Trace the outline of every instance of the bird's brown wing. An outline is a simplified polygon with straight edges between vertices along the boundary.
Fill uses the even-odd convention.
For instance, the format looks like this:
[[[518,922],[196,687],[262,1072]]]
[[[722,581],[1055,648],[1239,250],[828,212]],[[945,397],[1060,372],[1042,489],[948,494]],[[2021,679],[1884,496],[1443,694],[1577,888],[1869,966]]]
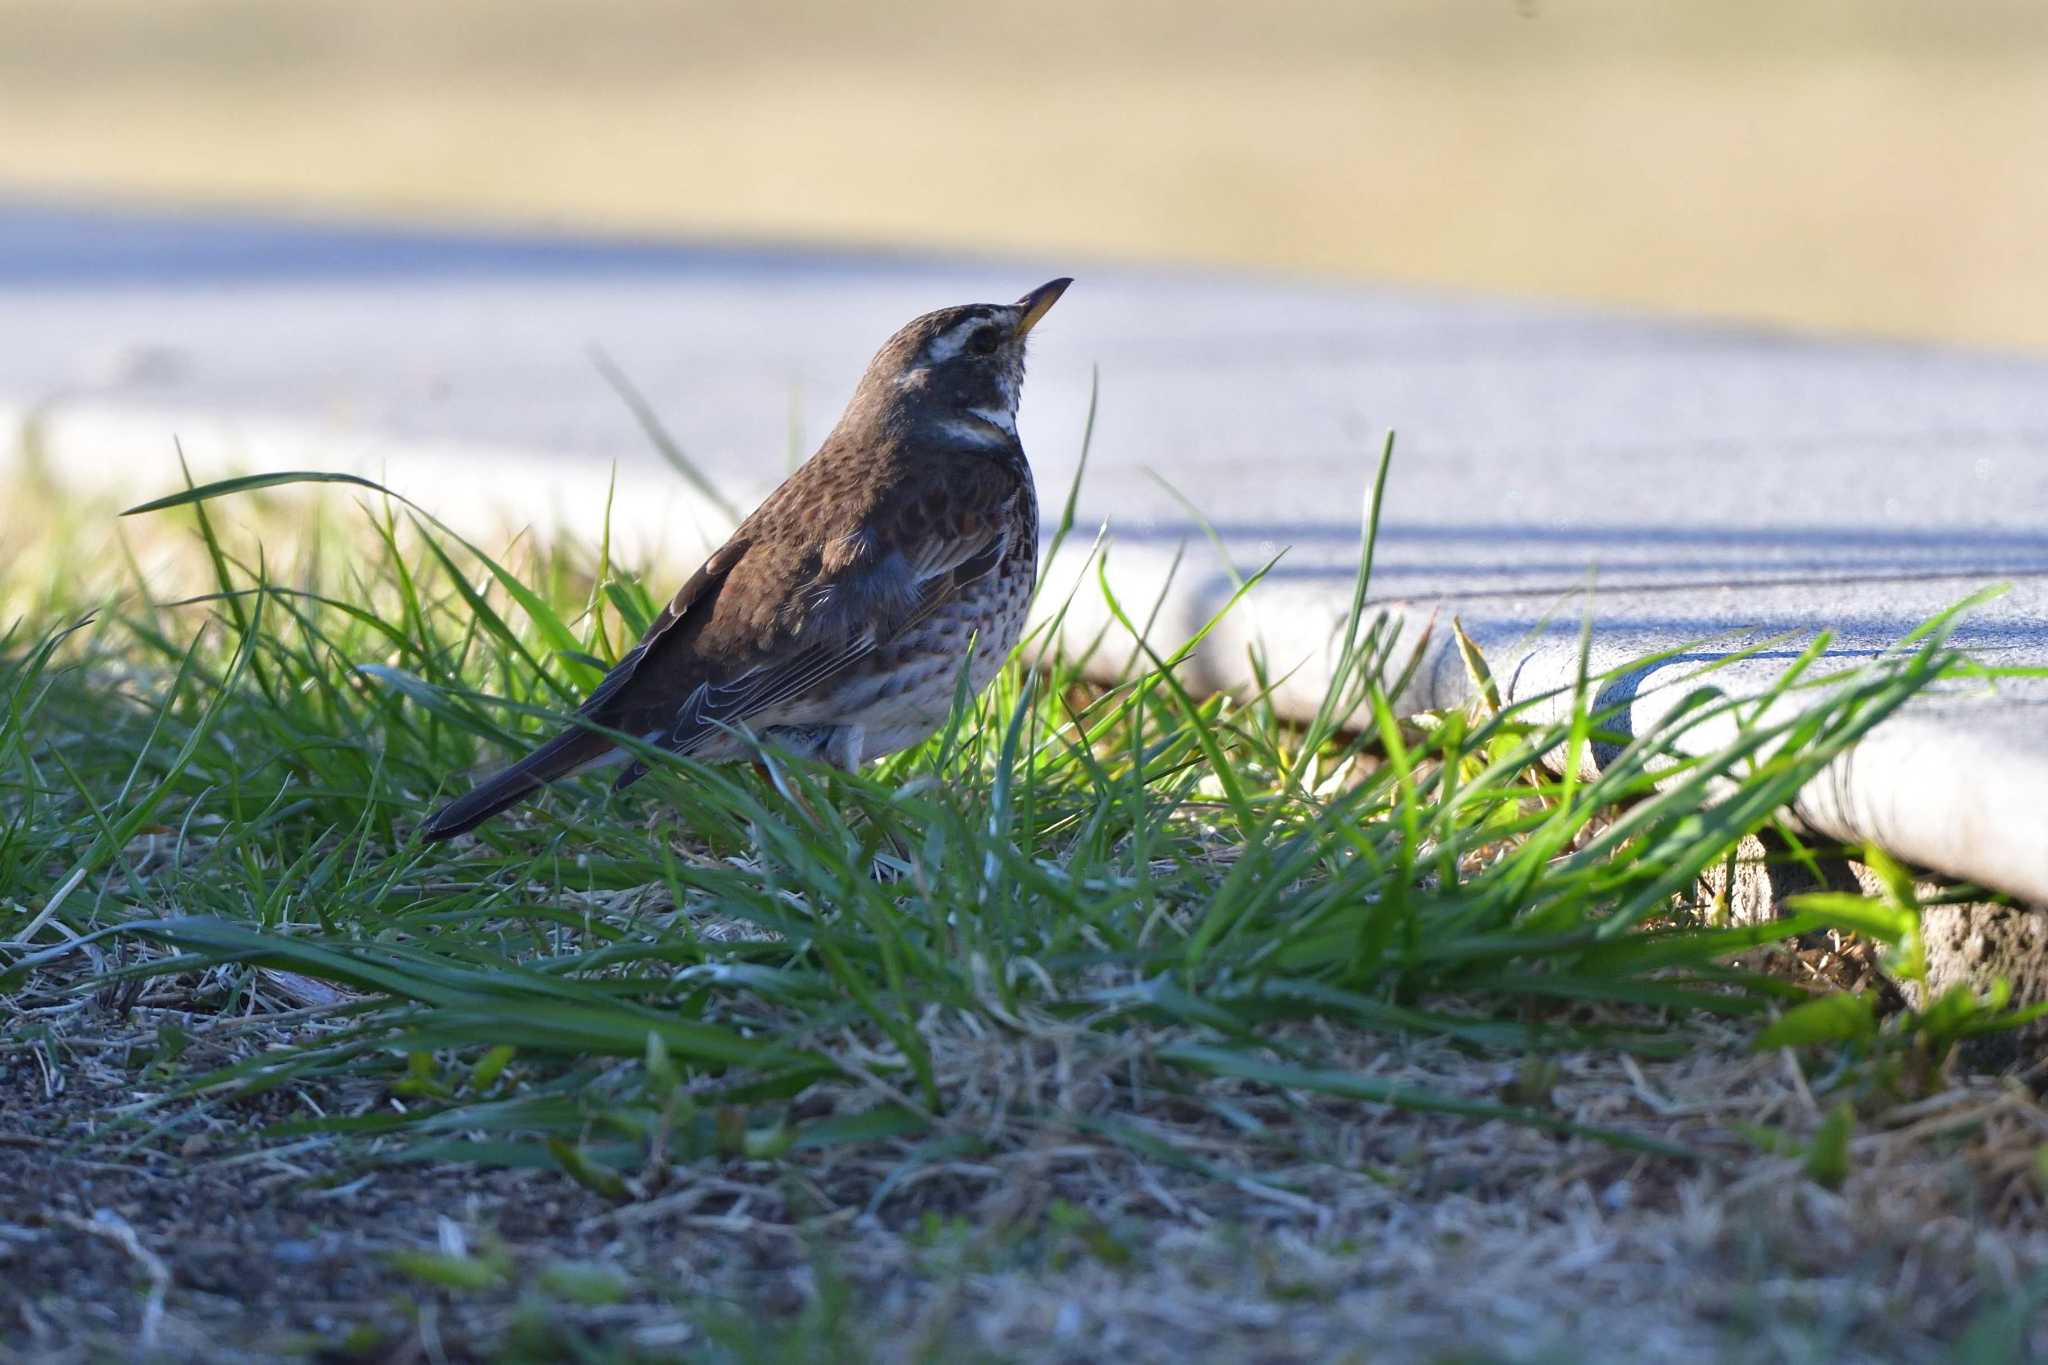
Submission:
[[[679,752],[687,752],[709,735],[776,709],[855,667],[863,657],[914,625],[998,565],[1007,547],[1000,535],[944,571],[919,579],[868,620],[818,632],[825,637],[723,682],[704,682],[684,699],[663,742]]]
[[[585,714],[610,726],[650,736],[684,754],[714,734],[748,722],[824,685],[996,568],[1008,548],[1019,481],[1015,471],[989,460],[952,458],[899,464],[848,517],[821,517],[806,527],[800,514],[743,542],[740,534],[692,582],[585,704]]]
[[[634,646],[617,662],[579,706],[579,715],[601,722],[636,676],[644,660],[670,635],[677,625],[707,593],[714,593],[749,546],[739,533],[713,554],[677,592]]]

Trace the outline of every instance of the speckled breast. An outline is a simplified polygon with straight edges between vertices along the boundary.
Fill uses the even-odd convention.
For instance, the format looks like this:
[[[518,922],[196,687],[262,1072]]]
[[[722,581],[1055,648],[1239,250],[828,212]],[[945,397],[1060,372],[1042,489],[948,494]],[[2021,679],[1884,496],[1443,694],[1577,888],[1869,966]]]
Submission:
[[[1028,483],[1019,501],[1009,549],[995,570],[912,627],[869,654],[858,673],[839,680],[828,705],[843,723],[858,723],[867,730],[863,752],[869,758],[881,757],[924,740],[948,717],[958,685],[960,669],[971,644],[975,652],[969,671],[970,690],[977,696],[999,672],[1021,635],[1036,575],[1038,518],[1035,491]]]

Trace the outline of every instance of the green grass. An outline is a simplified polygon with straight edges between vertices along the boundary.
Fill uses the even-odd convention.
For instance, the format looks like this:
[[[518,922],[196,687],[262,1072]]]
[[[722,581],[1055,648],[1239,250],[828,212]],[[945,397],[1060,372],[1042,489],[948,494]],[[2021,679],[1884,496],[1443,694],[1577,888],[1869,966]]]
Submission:
[[[1242,1341],[1208,1306],[1220,1283],[1298,1324],[1360,1285],[1362,1247],[1422,1209],[1515,1260],[1531,1227],[1571,1224],[1561,1169],[1689,1187],[1760,1244],[1750,1269],[1700,1262],[1711,1282],[1864,1286],[1886,1273],[1877,1252],[1804,1271],[1817,1222],[1772,1243],[1739,1192],[1763,1176],[1825,1188],[1863,1245],[1920,1245],[1882,1222],[1954,1213],[1953,1152],[1891,1139],[1889,1114],[1954,1103],[2031,1190],[2033,1123],[2005,1090],[1954,1084],[1941,1065],[1960,1038],[2035,1014],[1961,992],[1899,1014],[1730,962],[1740,952],[1831,926],[1878,941],[1895,978],[1921,971],[1914,879],[1871,850],[1885,897],[1814,896],[1772,925],[1729,927],[1699,885],[1816,773],[1923,687],[1973,668],[1946,643],[1952,611],[1882,658],[1839,669],[1816,641],[1766,697],[1726,696],[1702,666],[1663,731],[1629,738],[1590,705],[1606,676],[1503,707],[1477,648],[1451,625],[1476,701],[1457,711],[1398,715],[1389,699],[1426,648],[1367,612],[1373,515],[1329,696],[1298,724],[1259,697],[1193,696],[1177,674],[1194,641],[1104,639],[1100,653],[1131,665],[1112,687],[1083,659],[1008,670],[925,746],[851,777],[766,754],[768,777],[648,754],[656,771],[628,795],[573,782],[452,846],[422,846],[412,832],[436,803],[549,727],[653,616],[652,578],[599,545],[519,541],[491,556],[373,484],[279,474],[170,494],[130,519],[24,479],[0,512],[0,965],[0,1067],[28,1059],[41,1086],[122,1097],[14,1140],[231,1183],[239,1161],[306,1158],[345,1228],[359,1180],[435,1205],[428,1173],[496,1166],[552,1168],[629,1211],[722,1190],[731,1223],[763,1199],[815,1284],[798,1309],[762,1309],[746,1283],[671,1285],[662,1233],[572,1252],[581,1212],[498,1240],[489,1215],[384,1256],[384,1292],[461,1313],[485,1353],[651,1360],[595,1299],[624,1295],[637,1323],[689,1323],[702,1359],[960,1358],[1033,1333],[963,1328],[960,1305],[1046,1292],[1116,1325],[1119,1284],[1169,1296],[1192,1343]],[[2035,1299],[1990,1276],[1964,1278],[1982,1334],[2031,1320]],[[1485,1175],[1543,1194],[1496,1226],[1463,1191]],[[1790,1089],[1761,1089],[1745,1046],[1797,1053]],[[1904,1330],[1848,1308],[1819,1322],[1815,1340]],[[1042,584],[1045,605],[1112,590],[1094,565],[1083,579]],[[1277,1215],[1304,1237],[1329,1215],[1337,1243],[1282,1242],[1259,1229]],[[1914,1341],[1950,1341],[1965,1319],[1913,1320]],[[1525,1310],[1570,1288],[1519,1278]],[[364,1341],[415,1330],[366,1310]],[[1155,604],[1109,599],[1113,617],[1149,622]],[[137,1229],[175,1263],[178,1229]],[[1764,1296],[1745,1310],[1797,1335]]]
[[[1774,707],[1719,694],[1705,669],[1670,729],[1634,739],[1605,734],[1588,676],[1563,721],[1537,723],[1531,703],[1403,718],[1387,702],[1404,667],[1382,622],[1354,615],[1329,700],[1309,727],[1284,725],[1260,699],[1192,696],[1175,673],[1188,644],[1151,641],[1121,686],[1085,684],[1076,659],[1034,675],[1014,666],[923,747],[850,778],[767,755],[771,780],[649,753],[657,773],[627,798],[574,782],[453,848],[421,846],[410,832],[434,803],[541,730],[626,647],[657,606],[639,576],[596,545],[519,546],[494,559],[380,490],[276,494],[270,477],[166,499],[140,533],[160,553],[168,518],[188,519],[207,584],[171,601],[168,569],[91,553],[97,513],[47,518],[19,576],[0,689],[0,899],[6,990],[17,1003],[184,981],[206,1011],[274,1010],[278,983],[311,978],[346,992],[280,1046],[188,1080],[180,1093],[218,1098],[318,1084],[358,1096],[348,1112],[303,1113],[258,1136],[343,1139],[365,1153],[550,1165],[623,1198],[673,1162],[898,1144],[903,1168],[1066,1128],[1227,1180],[1247,1172],[1178,1143],[1183,1130],[1214,1122],[1239,1133],[1252,1165],[1304,1139],[1245,1113],[1246,1094],[1317,1097],[1514,1122],[1684,1156],[1651,1133],[1582,1124],[1535,1101],[1442,1092],[1352,1065],[1359,1039],[1445,1038],[1490,1055],[1530,1058],[1586,1046],[1672,1054],[1700,1014],[1764,1017],[1799,991],[1723,965],[1731,953],[1831,923],[1913,929],[1850,903],[1826,903],[1772,926],[1717,929],[1692,901],[1700,877],[1869,727],[1959,663],[1938,621],[1890,658],[1820,678],[1817,647],[1788,672]],[[976,1084],[989,1046],[1116,1074],[1083,1108],[1067,1108],[1054,1084],[992,1106]],[[153,1139],[191,1116],[167,1104],[122,1116]],[[1702,757],[1682,741],[1733,719],[1736,738]],[[1624,746],[1594,776],[1581,761],[1600,739]],[[1047,590],[1108,593],[1107,577]]]

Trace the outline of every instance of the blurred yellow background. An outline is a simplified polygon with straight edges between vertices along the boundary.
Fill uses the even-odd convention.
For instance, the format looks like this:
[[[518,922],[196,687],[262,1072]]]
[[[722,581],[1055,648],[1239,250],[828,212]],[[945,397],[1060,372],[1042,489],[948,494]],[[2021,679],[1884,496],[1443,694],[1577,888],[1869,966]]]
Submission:
[[[2048,0],[1041,0],[1028,4],[575,0],[0,0],[0,187],[601,230],[730,234],[1256,264],[1869,332],[2048,348]]]

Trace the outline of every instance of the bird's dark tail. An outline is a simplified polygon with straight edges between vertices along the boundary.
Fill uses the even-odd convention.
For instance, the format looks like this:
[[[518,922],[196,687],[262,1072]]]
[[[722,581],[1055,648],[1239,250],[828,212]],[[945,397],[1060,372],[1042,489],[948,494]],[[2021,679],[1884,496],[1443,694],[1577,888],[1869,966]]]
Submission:
[[[505,770],[481,781],[466,794],[443,807],[421,827],[422,838],[431,841],[447,839],[470,830],[523,799],[547,783],[603,755],[613,744],[604,735],[579,728],[563,732]]]

